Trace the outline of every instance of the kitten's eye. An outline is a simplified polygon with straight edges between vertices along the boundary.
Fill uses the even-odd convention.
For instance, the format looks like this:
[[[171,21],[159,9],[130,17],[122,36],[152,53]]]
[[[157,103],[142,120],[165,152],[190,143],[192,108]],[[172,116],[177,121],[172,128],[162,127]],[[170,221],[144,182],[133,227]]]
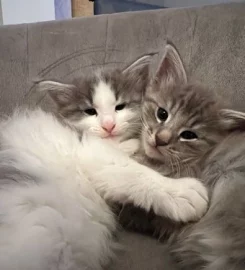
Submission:
[[[198,136],[196,135],[197,134],[191,131],[184,131],[180,134],[180,138],[186,140],[194,140],[198,138]]]
[[[124,103],[117,105],[115,108],[116,111],[123,110],[125,108],[126,104]]]
[[[164,121],[166,121],[168,117],[168,113],[165,109],[161,108],[158,108],[157,112],[157,116],[159,120]]]
[[[94,108],[90,108],[83,111],[85,112],[85,113],[92,116],[93,115],[97,115],[97,113],[95,109]]]

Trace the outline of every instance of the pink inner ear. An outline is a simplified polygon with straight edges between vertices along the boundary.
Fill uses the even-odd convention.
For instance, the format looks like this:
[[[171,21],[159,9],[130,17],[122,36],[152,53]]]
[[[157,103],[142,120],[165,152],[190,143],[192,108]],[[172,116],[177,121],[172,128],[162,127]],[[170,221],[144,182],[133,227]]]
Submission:
[[[160,77],[161,77],[168,74],[169,70],[171,69],[171,65],[168,58],[165,57],[161,64],[157,73],[157,76]]]
[[[165,54],[163,57],[156,73],[156,78],[166,83],[172,82],[176,84],[186,84],[187,82],[187,78],[185,70],[181,59],[178,53],[174,47],[170,45],[166,46]]]

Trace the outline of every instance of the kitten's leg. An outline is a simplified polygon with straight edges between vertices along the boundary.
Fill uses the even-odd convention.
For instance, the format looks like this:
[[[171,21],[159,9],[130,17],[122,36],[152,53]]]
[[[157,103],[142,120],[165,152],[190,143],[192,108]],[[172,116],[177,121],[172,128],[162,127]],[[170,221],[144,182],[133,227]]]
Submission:
[[[88,139],[84,145],[86,156],[83,160],[83,164],[87,169],[87,173],[93,185],[99,194],[106,200],[122,203],[131,203],[148,211],[151,209],[158,215],[166,217],[176,221],[186,222],[199,219],[207,210],[208,200],[208,196],[206,188],[197,180],[193,178],[172,179],[161,175],[153,170],[138,163],[131,159],[120,151],[100,140],[96,139]]]
[[[115,164],[106,167],[99,171],[95,172],[91,175],[91,180],[97,191],[104,199],[122,203],[131,203],[148,211],[151,209],[158,215],[167,217],[175,221],[187,222],[191,220],[197,220],[206,212],[208,199],[207,192],[205,188],[200,182],[193,178],[172,179],[164,177],[152,170],[129,159],[127,165],[121,166],[123,164]]]

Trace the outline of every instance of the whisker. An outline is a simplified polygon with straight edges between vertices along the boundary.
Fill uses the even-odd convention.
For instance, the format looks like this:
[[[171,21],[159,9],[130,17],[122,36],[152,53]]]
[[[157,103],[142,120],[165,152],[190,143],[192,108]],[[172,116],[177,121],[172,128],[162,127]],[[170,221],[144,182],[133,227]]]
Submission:
[[[141,120],[142,124],[144,127],[148,135],[151,136],[151,134],[149,128],[149,127],[146,123],[142,117],[141,116]]]
[[[176,177],[180,177],[181,173],[181,168],[180,164],[181,162],[179,157],[180,156],[176,154],[180,152],[169,150],[167,151],[170,158],[170,160],[172,168],[173,173],[174,173],[176,169]]]
[[[174,165],[173,164],[171,155],[169,155],[169,158],[171,159],[169,159],[172,171],[174,171]]]
[[[179,155],[173,154],[173,156],[175,159],[175,163],[177,166],[176,167],[177,171],[176,175],[177,173],[177,177],[180,177],[181,173],[180,164],[180,160],[178,156]]]

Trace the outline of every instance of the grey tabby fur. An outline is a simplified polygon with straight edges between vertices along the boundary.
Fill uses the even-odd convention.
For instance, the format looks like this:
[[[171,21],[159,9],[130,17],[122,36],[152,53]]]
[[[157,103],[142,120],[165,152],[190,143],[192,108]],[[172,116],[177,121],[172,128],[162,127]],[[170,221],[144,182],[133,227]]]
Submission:
[[[161,173],[172,177],[195,176],[206,185],[210,193],[210,206],[206,215],[198,222],[184,226],[163,218],[155,216],[153,212],[147,213],[130,205],[124,206],[121,210],[119,217],[122,224],[127,228],[152,234],[164,240],[170,236],[169,242],[169,250],[176,259],[181,269],[186,270],[192,269],[219,270],[245,270],[245,264],[245,131],[245,114],[227,109],[226,104],[211,91],[201,86],[187,83],[186,75],[181,61],[177,52],[171,45],[167,45],[165,55],[155,76],[152,80],[147,90],[143,108],[142,152],[136,157],[140,162],[156,169]],[[170,116],[169,121],[157,121],[156,110],[160,107],[164,108]],[[181,133],[187,130],[193,132],[197,135],[196,139],[180,141]]]
[[[177,260],[182,269],[229,270],[245,270],[245,199],[244,195],[245,189],[245,132],[239,132],[231,135],[225,139],[215,148],[202,165],[204,169],[200,177],[212,193],[209,210],[203,218],[198,223],[189,225],[178,233],[172,236],[170,240],[170,249]]]

